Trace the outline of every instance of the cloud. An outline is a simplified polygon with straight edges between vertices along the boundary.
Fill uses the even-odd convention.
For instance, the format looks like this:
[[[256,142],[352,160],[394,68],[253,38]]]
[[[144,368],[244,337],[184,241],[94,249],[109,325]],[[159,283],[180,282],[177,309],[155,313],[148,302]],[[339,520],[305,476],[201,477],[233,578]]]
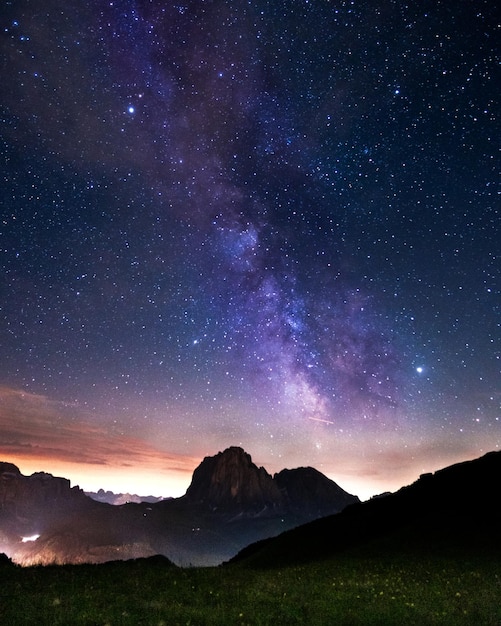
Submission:
[[[160,472],[191,472],[199,459],[167,453],[138,438],[116,433],[90,423],[90,419],[78,405],[53,400],[46,396],[34,394],[7,387],[0,387],[0,458],[13,457],[17,459],[66,462],[74,464],[95,465],[117,468],[137,468],[154,470]]]

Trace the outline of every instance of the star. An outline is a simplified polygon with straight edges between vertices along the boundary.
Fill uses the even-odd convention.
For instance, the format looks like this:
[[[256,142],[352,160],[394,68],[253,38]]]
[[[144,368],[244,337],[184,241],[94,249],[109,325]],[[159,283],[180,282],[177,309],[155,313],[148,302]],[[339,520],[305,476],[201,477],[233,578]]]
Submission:
[[[497,125],[494,94],[497,22],[486,0],[445,3],[402,3],[398,11],[387,1],[349,3],[281,3],[216,0],[203,3],[107,2],[96,12],[73,0],[68,3],[49,2],[38,20],[27,3],[6,2],[1,50],[8,63],[0,64],[4,163],[0,201],[5,210],[0,221],[0,338],[0,441],[15,441],[19,454],[31,455],[48,441],[37,417],[72,426],[81,418],[68,401],[89,409],[88,421],[105,441],[115,422],[136,441],[156,445],[160,455],[199,457],[239,442],[263,464],[281,456],[289,467],[319,461],[326,467],[342,467],[354,493],[385,491],[415,477],[412,473],[501,444],[497,304],[500,288],[498,223],[494,218]],[[2,428],[3,417],[20,415],[18,390],[26,394],[22,424],[32,422],[38,439]],[[119,453],[98,461],[96,476],[114,464],[126,473]],[[473,415],[480,420],[467,446],[457,438],[457,428],[470,429]],[[146,428],[140,415],[155,415]],[[94,429],[84,422],[81,437]],[[413,450],[399,466],[403,450]]]

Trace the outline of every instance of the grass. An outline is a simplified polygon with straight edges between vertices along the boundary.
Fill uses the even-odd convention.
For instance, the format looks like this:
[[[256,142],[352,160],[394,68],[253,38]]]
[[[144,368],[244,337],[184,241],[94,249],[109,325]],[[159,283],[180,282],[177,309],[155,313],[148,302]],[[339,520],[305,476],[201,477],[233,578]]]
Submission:
[[[3,626],[28,624],[47,625],[209,625],[283,625],[306,624],[310,626],[370,624],[374,625],[449,624],[456,626],[476,624],[484,626],[501,624],[501,571],[499,559],[494,556],[470,554],[460,558],[441,555],[352,556],[347,554],[308,564],[281,568],[255,569],[238,564],[214,568],[179,569],[160,559],[108,563],[100,565],[56,566],[21,568],[0,562],[0,622]]]

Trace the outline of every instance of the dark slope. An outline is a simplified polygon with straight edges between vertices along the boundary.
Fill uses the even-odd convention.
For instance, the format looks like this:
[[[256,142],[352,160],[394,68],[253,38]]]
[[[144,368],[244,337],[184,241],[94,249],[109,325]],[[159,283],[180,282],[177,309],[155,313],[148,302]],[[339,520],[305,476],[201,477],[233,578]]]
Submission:
[[[347,549],[384,551],[401,550],[424,551],[449,550],[453,554],[457,549],[496,551],[501,555],[501,452],[491,452],[478,459],[454,465],[431,474],[423,475],[413,484],[389,495],[349,506],[339,514],[320,519],[286,532],[275,538],[264,540],[242,550],[232,561],[259,567],[280,566],[324,558]]]

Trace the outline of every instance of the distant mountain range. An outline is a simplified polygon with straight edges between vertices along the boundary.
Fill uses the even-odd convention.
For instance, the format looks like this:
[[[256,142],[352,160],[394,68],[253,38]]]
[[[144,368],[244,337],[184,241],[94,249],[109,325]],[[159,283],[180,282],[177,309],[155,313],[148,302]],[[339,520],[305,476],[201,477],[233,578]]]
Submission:
[[[89,497],[78,487],[71,488],[69,481],[43,472],[24,477],[15,465],[0,461],[0,550],[16,562],[23,564],[102,562],[111,560],[145,557],[162,554],[178,565],[215,565],[233,557],[245,546],[318,518],[340,512],[347,506],[360,501],[312,467],[284,470],[272,477],[264,468],[256,466],[242,448],[232,447],[212,457],[206,457],[194,472],[190,486],[183,497],[152,502],[131,502],[117,506]],[[101,498],[107,500],[106,492],[100,491]]]
[[[166,498],[149,495],[150,496],[141,496],[136,494],[124,493],[115,493],[108,490],[100,489],[96,492],[84,491],[85,495],[99,502],[106,503],[113,505],[121,505],[133,502],[138,503],[144,502],[149,503],[155,503],[163,500]]]

